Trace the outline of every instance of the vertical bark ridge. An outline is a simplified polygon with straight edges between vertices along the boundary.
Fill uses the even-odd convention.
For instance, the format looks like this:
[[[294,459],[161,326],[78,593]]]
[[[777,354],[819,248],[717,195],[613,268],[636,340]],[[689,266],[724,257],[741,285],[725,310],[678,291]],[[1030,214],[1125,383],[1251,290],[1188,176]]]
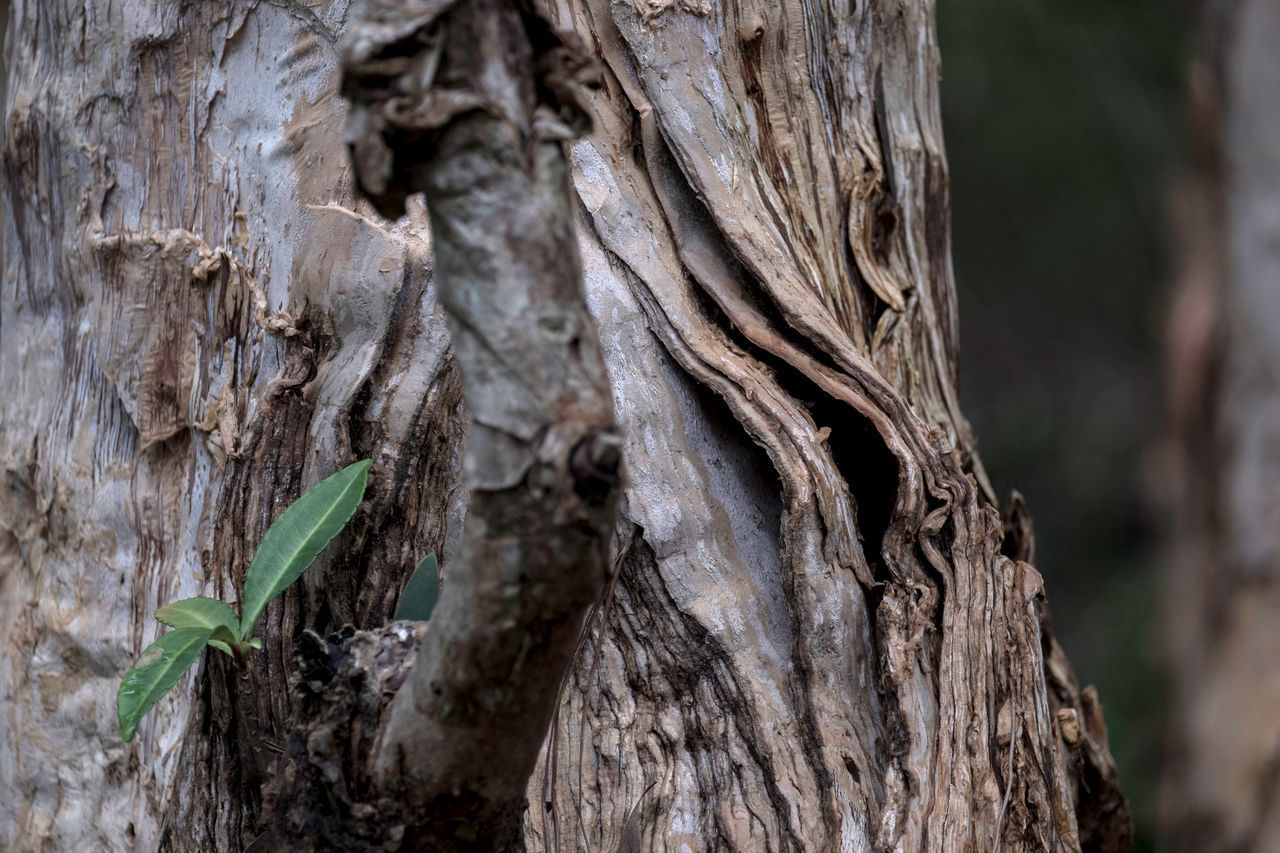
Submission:
[[[0,468],[9,484],[0,503],[0,559],[4,564],[5,713],[15,726],[0,776],[0,799],[23,806],[0,813],[0,848],[240,850],[258,834],[260,767],[292,711],[286,683],[292,643],[302,625],[386,617],[416,559],[445,545],[460,516],[462,420],[443,319],[434,303],[422,221],[392,228],[355,207],[343,168],[336,39],[346,12],[342,1],[315,10],[273,3],[12,3],[12,49],[3,158],[5,240],[0,375],[13,393],[0,412]],[[341,545],[355,555],[327,568],[323,561],[262,620],[265,645],[248,682],[215,659],[148,714],[133,744],[121,744],[113,710],[119,677],[159,628],[151,614],[161,603],[208,593],[233,602],[254,546],[273,517],[302,490],[360,453],[377,460],[367,507]]]
[[[782,482],[782,588],[793,617],[786,713],[816,735],[785,789],[796,792],[790,806],[772,803],[779,826],[799,800],[812,815],[805,843],[820,848],[853,838],[912,849],[990,846],[997,835],[1058,849],[1078,849],[1077,816],[1110,794],[1084,791],[1050,705],[1040,638],[1039,581],[1033,569],[999,555],[1003,530],[955,402],[954,294],[946,245],[945,176],[936,111],[936,45],[905,43],[906,33],[931,32],[931,10],[923,4],[869,4],[851,25],[819,9],[758,10],[745,3],[703,14],[674,8],[649,16],[625,3],[560,4],[561,20],[590,33],[611,74],[595,105],[603,133],[574,147],[579,193],[603,246],[621,263],[655,334],[682,368],[720,393],[749,435],[766,450]],[[895,503],[879,554],[863,554],[847,481],[861,473],[838,465],[828,444],[845,423],[815,423],[809,390],[787,380],[785,365],[871,422],[898,464],[897,490],[879,499]],[[827,637],[842,630],[822,615],[834,600],[867,614],[876,647],[862,656],[870,637],[832,649]],[[836,177],[818,152],[849,145],[849,159],[867,164]],[[864,741],[879,731],[899,732],[906,754],[886,755]],[[857,97],[833,96],[830,68],[851,76]],[[768,836],[741,824],[726,845],[746,848]],[[832,672],[860,672],[863,689],[833,689]],[[855,193],[848,218],[824,206],[842,191]],[[724,80],[746,80],[745,98],[723,98]],[[1114,769],[1103,745],[1092,757],[1113,786]],[[1122,845],[1128,824],[1114,813],[1109,842]],[[722,839],[726,828],[707,810],[702,831]],[[1065,691],[1052,702],[1078,713],[1083,700]],[[664,845],[670,830],[655,813],[652,843]],[[658,803],[683,787],[675,778],[655,788]],[[871,315],[877,334],[860,341],[860,317]],[[703,592],[724,602],[734,593],[719,583]],[[562,708],[561,735],[583,722]],[[844,724],[851,715],[877,721],[858,729]],[[851,263],[841,246],[847,232],[856,246]],[[878,300],[857,302],[865,281]],[[722,315],[705,311],[701,295],[709,296]],[[878,756],[862,769],[850,756]],[[640,782],[634,778],[613,783],[630,791]],[[951,817],[959,812],[976,818],[963,826]],[[862,49],[833,50],[839,38]],[[831,125],[847,130],[832,143]],[[888,574],[874,576],[868,558]],[[649,530],[642,512],[631,520]]]

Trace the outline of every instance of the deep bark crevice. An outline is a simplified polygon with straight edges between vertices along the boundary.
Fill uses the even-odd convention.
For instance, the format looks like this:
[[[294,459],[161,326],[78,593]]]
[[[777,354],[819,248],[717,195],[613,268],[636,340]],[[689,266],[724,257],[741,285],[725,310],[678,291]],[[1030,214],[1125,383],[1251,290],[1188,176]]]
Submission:
[[[104,8],[56,0],[23,6],[11,66],[0,377],[16,398],[0,411],[0,463],[22,486],[0,494],[0,557],[18,604],[0,603],[23,719],[66,734],[92,771],[107,766],[94,826],[72,826],[81,812],[37,772],[51,751],[31,746],[0,791],[33,807],[21,824],[0,813],[0,832],[38,849],[56,828],[89,849],[122,837],[181,851],[330,843],[422,849],[456,829],[472,847],[685,849],[988,849],[1000,834],[1007,848],[1077,849],[1085,838],[1123,839],[1125,822],[1095,697],[1079,689],[1050,633],[1029,551],[996,517],[955,396],[955,323],[931,4],[906,0],[862,4],[550,0],[547,13],[588,40],[586,55],[552,39],[526,6],[492,0],[373,0],[387,15],[368,31],[338,3],[318,15],[280,4],[130,2],[126,26],[57,30]],[[334,551],[266,613],[264,650],[246,684],[208,664],[193,698],[176,690],[127,747],[102,732],[115,672],[152,636],[148,613],[177,594],[234,598],[254,543],[285,503],[337,465],[364,454],[376,459],[366,504]],[[378,626],[425,550],[446,550],[444,595],[416,652],[394,626],[318,639],[303,631]],[[410,193],[426,190],[431,248],[420,208],[395,227],[369,214],[343,183],[342,117],[331,99],[337,29],[371,48],[348,79],[357,180],[382,211],[398,215]],[[609,536],[635,544],[589,656],[580,640],[582,615],[605,582]],[[282,738],[286,749],[260,806],[244,778]],[[631,481],[613,483],[614,435],[601,354],[609,369]],[[396,690],[374,676],[385,643],[417,661]],[[68,591],[107,603],[88,629],[58,603]],[[463,445],[474,461],[466,534],[461,474]],[[584,94],[592,52],[607,66],[605,88]],[[598,510],[616,486],[625,496],[617,525]],[[443,314],[418,301],[435,296],[453,314],[451,363]],[[486,59],[511,85],[472,85]],[[580,293],[579,246],[602,346]],[[555,390],[566,377],[583,396],[567,406]],[[50,193],[29,199],[12,185],[43,181]],[[67,386],[50,405],[31,388]],[[91,659],[90,677],[59,662]],[[300,662],[291,694],[280,680]]]

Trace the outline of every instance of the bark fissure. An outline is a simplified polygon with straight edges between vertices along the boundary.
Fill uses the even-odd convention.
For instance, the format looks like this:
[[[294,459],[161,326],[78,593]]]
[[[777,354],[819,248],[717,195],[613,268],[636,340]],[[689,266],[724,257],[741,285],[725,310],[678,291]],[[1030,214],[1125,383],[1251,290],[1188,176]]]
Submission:
[[[344,0],[298,10],[286,3],[127,2],[137,14],[108,27],[107,3],[16,3],[7,122],[0,380],[14,389],[14,406],[0,411],[0,533],[6,660],[17,674],[20,713],[79,749],[86,771],[45,780],[53,749],[30,740],[0,782],[5,798],[33,805],[0,825],[13,844],[229,849],[268,844],[264,819],[282,820],[295,838],[337,832],[354,849],[422,845],[431,808],[452,814],[435,832],[486,827],[532,849],[709,849],[1116,849],[1127,826],[1095,696],[1079,689],[1048,628],[1026,520],[1000,521],[955,397],[956,332],[931,3],[912,0],[699,3],[556,0],[541,7],[560,28],[577,32],[604,65],[604,86],[573,107],[584,67],[528,9],[493,0],[484,45],[524,32],[530,43],[514,52],[441,37],[476,0],[404,0],[361,36]],[[208,591],[231,599],[264,526],[303,488],[359,454],[375,458],[367,503],[331,553],[268,613],[249,687],[207,664],[194,694],[175,690],[126,747],[106,734],[114,679],[149,638],[156,604]],[[612,447],[592,447],[611,402],[598,356],[608,368],[623,453],[634,463],[619,510],[618,538],[638,537],[595,643],[578,644],[581,614],[604,582],[606,527],[593,505],[611,490]],[[382,128],[355,114],[355,171],[382,211],[409,216],[392,226],[350,194],[338,101],[337,33],[374,45],[360,94],[389,94]],[[451,686],[440,662],[474,661],[466,616],[525,590],[530,622],[492,640],[504,651],[485,681]],[[430,630],[305,634],[380,627],[415,561],[430,549],[443,554],[444,597]],[[544,267],[576,287],[575,244],[584,261],[587,301],[603,337],[597,354],[587,307],[550,311],[563,292],[520,277],[527,299],[493,297],[502,267],[459,245],[490,235],[514,268]],[[423,800],[452,772],[464,779],[480,762],[504,768],[489,789],[403,811],[375,782],[406,769]],[[582,515],[551,519],[511,502],[547,474]],[[405,713],[458,733],[438,749],[384,728],[393,694]],[[519,694],[540,711],[469,755],[464,748]],[[564,563],[595,567],[561,590],[532,541],[562,536]],[[506,95],[456,83],[487,56],[509,69]],[[558,679],[511,679],[540,654],[572,667],[552,718]],[[518,530],[492,558],[460,543],[468,504],[472,534]],[[244,789],[248,774],[282,741],[287,752],[264,793]],[[527,393],[552,375],[588,391],[580,404]],[[92,625],[58,601],[123,602]],[[110,780],[87,806],[64,795],[104,768]],[[582,130],[589,112],[597,130],[569,145],[569,172],[548,153]],[[469,597],[477,565],[496,570],[491,597]],[[329,738],[341,760],[296,733],[309,725]],[[474,493],[461,489],[464,446],[473,460]],[[476,377],[512,393],[476,399]],[[514,321],[488,345],[489,314]],[[351,758],[383,752],[379,772]],[[32,389],[65,387],[53,404]],[[561,203],[567,176],[580,205]]]
[[[972,843],[981,840],[948,823],[945,815],[956,812],[958,801],[989,802],[988,822],[994,823],[1004,786],[996,787],[995,780],[1006,781],[1008,770],[1001,771],[998,756],[1009,754],[998,742],[1008,744],[1012,736],[1007,731],[1001,738],[995,730],[995,721],[969,698],[985,695],[980,675],[964,666],[966,658],[990,660],[993,667],[989,677],[998,684],[1009,678],[1024,678],[1011,672],[1018,658],[1034,653],[1026,649],[1027,632],[1010,635],[993,634],[994,646],[987,651],[964,636],[972,624],[982,634],[988,607],[977,602],[996,592],[995,605],[1001,607],[999,589],[990,589],[993,583],[1007,583],[1000,575],[1014,564],[999,562],[994,546],[1002,539],[1002,528],[997,528],[975,484],[967,478],[966,469],[974,471],[979,481],[983,481],[981,470],[968,448],[956,454],[951,448],[953,442],[921,423],[896,390],[883,384],[876,369],[838,334],[822,330],[827,311],[795,312],[795,306],[806,302],[792,291],[785,300],[774,297],[778,303],[792,306],[789,333],[800,332],[807,344],[819,346],[836,360],[839,369],[817,362],[775,332],[773,324],[752,308],[752,300],[741,291],[742,276],[732,273],[739,261],[750,263],[751,248],[735,237],[742,229],[727,228],[729,213],[743,214],[743,204],[728,202],[710,207],[721,232],[711,241],[698,236],[698,222],[681,212],[693,205],[692,196],[678,204],[671,188],[672,174],[651,152],[669,149],[679,157],[680,173],[676,181],[696,181],[694,191],[704,201],[720,191],[711,189],[716,179],[700,166],[702,152],[726,125],[719,125],[712,131],[706,122],[699,123],[701,136],[694,136],[669,121],[663,123],[660,137],[655,122],[667,115],[660,103],[653,103],[640,91],[658,85],[647,78],[638,44],[655,39],[641,28],[628,27],[615,18],[620,30],[604,25],[600,19],[618,14],[618,6],[606,11],[601,4],[589,4],[600,51],[625,94],[622,117],[630,111],[641,126],[644,160],[641,164],[653,182],[654,201],[669,225],[673,248],[691,277],[676,275],[669,280],[674,284],[694,280],[709,293],[739,333],[764,351],[780,358],[818,384],[822,391],[848,403],[870,420],[896,459],[899,472],[897,489],[881,496],[866,496],[868,515],[878,499],[895,502],[881,550],[889,575],[888,586],[904,584],[910,592],[904,597],[900,590],[878,588],[887,581],[874,581],[859,549],[845,551],[853,558],[845,564],[862,578],[865,588],[877,590],[879,616],[874,620],[877,642],[885,661],[882,672],[886,672],[899,709],[919,707],[922,692],[935,695],[941,688],[942,710],[949,713],[948,722],[920,727],[920,720],[904,715],[887,726],[905,731],[915,753],[938,736],[937,756],[922,763],[914,756],[889,774],[907,777],[895,783],[889,778],[885,790],[899,789],[899,800],[888,809],[900,808],[905,815],[920,812],[909,804],[918,799],[931,804],[930,818],[916,829],[905,827],[906,836],[918,831],[920,838],[944,839],[949,844]],[[699,334],[687,325],[691,318],[687,311],[672,311],[672,288],[666,287],[657,302],[667,308],[650,314],[651,327],[660,330],[673,324],[674,336],[659,334],[669,352],[698,378],[718,388],[752,434],[768,450],[784,479],[784,497],[794,508],[796,497],[810,490],[788,473],[812,470],[812,446],[823,444],[812,425],[805,456],[789,458],[779,441],[777,409],[763,423],[749,413],[754,406],[734,394],[726,384],[741,383],[733,371],[718,378],[704,366],[719,365],[722,371],[728,359],[743,358],[714,331],[714,318],[710,318],[706,333]],[[848,521],[858,511],[849,505],[833,513],[848,480],[857,479],[865,486],[869,479],[852,464],[839,465],[829,456],[814,474],[825,469],[830,487],[823,495],[823,474],[816,479],[820,529],[837,541],[856,528]],[[980,757],[974,765],[956,749],[944,728],[967,718],[974,713],[987,733],[988,747],[975,753]],[[948,386],[954,381],[953,355],[938,353],[936,343],[922,375],[940,389],[939,397],[945,407],[953,406],[954,393]],[[608,245],[611,241],[611,223],[599,215],[598,193],[580,183],[578,188],[594,217],[594,226]],[[633,245],[611,244],[610,248],[649,288],[659,283],[637,262]],[[792,594],[793,631],[808,625],[811,637],[814,611],[806,610],[801,597]],[[750,401],[769,399],[759,392],[777,382],[770,373],[757,373],[759,380],[739,386],[750,389]],[[751,280],[776,294],[779,268],[775,264],[763,275],[758,267]],[[967,428],[950,417],[952,410],[944,407],[945,416],[934,423],[954,436],[964,436]],[[921,195],[937,196],[936,158],[925,160],[929,186]],[[792,662],[802,682],[806,658],[815,654],[800,644]],[[933,313],[928,300],[912,302],[920,312],[914,321],[896,321],[899,326],[910,326]],[[973,774],[989,779],[992,793],[980,793],[981,787],[971,788],[966,780]],[[802,683],[795,690],[800,709],[810,701],[811,688]],[[610,41],[621,29],[629,57],[623,61],[623,52],[610,46]],[[881,840],[892,844],[905,833],[902,827],[890,826]],[[1075,835],[1070,818],[1063,816],[1059,829],[1068,840]],[[957,682],[967,688],[950,706],[945,691],[957,687]],[[1041,800],[1059,787],[1048,782],[1031,796]],[[1000,643],[1011,642],[1013,649],[1022,649],[1021,655],[999,655]],[[931,777],[946,780],[936,786],[911,783],[911,776],[922,781]],[[1025,810],[1018,815],[1009,815],[1011,825],[1017,817],[1034,824],[1038,820]],[[1006,722],[1017,716],[1020,731],[1025,710],[1012,712],[1005,708]],[[823,790],[830,776],[823,767],[814,773]],[[809,412],[793,409],[792,417],[813,423]],[[1051,761],[1055,754],[1048,739],[1040,744]],[[669,79],[659,92],[680,91],[681,84],[671,86]],[[614,160],[627,157],[627,152],[615,148],[611,153]],[[725,260],[721,246],[731,246],[734,258]],[[930,286],[950,270],[933,271]],[[680,27],[675,23],[658,32],[668,36]],[[618,219],[618,205],[612,202],[610,219]],[[687,297],[686,305],[696,310],[699,300]],[[1052,811],[1047,802],[1038,810],[1046,816]],[[878,255],[883,261],[893,256],[882,249]],[[690,345],[698,353],[697,361],[691,360]],[[795,556],[788,560],[784,559],[795,572]],[[912,381],[902,391],[921,387]],[[970,765],[957,777],[958,765]],[[938,767],[954,768],[938,776]],[[936,249],[930,258],[921,260],[939,260]],[[901,651],[906,650],[907,656],[895,660]],[[784,245],[793,249],[797,243],[790,241]],[[785,390],[777,401],[788,399]],[[636,170],[631,168],[633,189]],[[687,29],[696,29],[701,22],[696,22]],[[917,540],[925,546],[917,552]],[[973,731],[967,722],[961,728]],[[828,538],[825,548],[835,544]],[[907,663],[918,655],[918,663]],[[923,682],[917,674],[928,674]],[[989,835],[981,844],[991,843]],[[665,49],[673,45],[669,37]]]

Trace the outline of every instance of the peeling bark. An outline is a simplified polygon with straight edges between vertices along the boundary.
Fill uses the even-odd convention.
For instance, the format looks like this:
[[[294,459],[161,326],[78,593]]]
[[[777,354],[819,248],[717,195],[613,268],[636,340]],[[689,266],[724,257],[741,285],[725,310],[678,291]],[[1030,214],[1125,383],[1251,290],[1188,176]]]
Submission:
[[[560,625],[548,644],[574,656],[528,785],[518,843],[530,849],[645,849],[1123,850],[1129,830],[1095,695],[1079,689],[1051,635],[1025,511],[1005,531],[956,400],[956,315],[931,3],[903,0],[856,4],[557,0],[542,8],[600,60],[604,84],[588,98],[595,131],[568,146],[577,245],[630,472],[614,533],[613,577],[580,638]],[[531,438],[508,424],[555,422],[467,393],[472,458],[504,461],[472,470],[482,494],[461,490],[466,423],[442,308],[469,308],[445,281],[478,271],[447,250],[436,216],[461,200],[439,173],[357,172],[387,212],[410,211],[396,226],[350,195],[336,47],[351,25],[346,4],[129,2],[123,24],[101,3],[14,4],[4,156],[4,282],[0,297],[0,375],[13,400],[0,413],[0,555],[5,587],[1,667],[11,739],[0,744],[0,799],[25,805],[0,819],[0,836],[15,849],[245,849],[272,824],[262,792],[278,747],[306,763],[287,735],[313,705],[285,679],[304,632],[383,626],[417,556],[442,550],[446,612],[427,629],[422,659],[447,670],[458,629],[477,552],[461,546],[463,513],[502,512],[482,491],[507,488],[529,468]],[[111,717],[116,679],[156,630],[149,614],[161,602],[203,592],[233,599],[262,530],[302,488],[361,455],[375,458],[369,498],[334,550],[262,618],[264,649],[244,678],[212,661],[145,720],[133,745],[120,743]],[[406,0],[405,57],[432,50],[430,23],[448,3]],[[445,156],[497,127],[481,112],[472,131],[454,129],[432,141]],[[464,377],[482,362],[458,323],[449,329]],[[431,188],[432,248],[421,205],[396,188]],[[530,352],[521,370],[567,370]],[[402,704],[442,718],[408,686]],[[605,578],[597,575],[572,592],[581,605]],[[532,719],[510,735],[518,742],[547,725]],[[405,742],[390,724],[383,757]],[[468,43],[442,48],[465,67]],[[586,355],[582,387],[600,389]],[[526,772],[513,755],[503,786]],[[500,232],[518,221],[486,212]],[[353,649],[382,643],[352,633]],[[403,766],[430,774],[429,758]]]

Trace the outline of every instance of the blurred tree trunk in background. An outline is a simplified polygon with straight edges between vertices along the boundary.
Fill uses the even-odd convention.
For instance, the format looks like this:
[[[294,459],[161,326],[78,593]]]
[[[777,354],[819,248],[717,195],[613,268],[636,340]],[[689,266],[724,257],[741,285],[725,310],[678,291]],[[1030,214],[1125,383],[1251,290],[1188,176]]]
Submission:
[[[1280,48],[1280,5],[1270,0],[1208,1],[1198,59],[1190,76],[1196,167],[1175,198],[1175,224],[1183,256],[1168,333],[1170,437],[1160,467],[1174,523],[1168,554],[1167,647],[1173,683],[1173,715],[1163,808],[1168,849],[1192,851],[1271,851],[1280,849]]]
[[[1129,831],[1095,694],[1079,689],[1050,631],[1025,512],[1000,520],[956,399],[956,305],[950,258],[948,182],[938,114],[939,61],[929,1],[840,3],[554,0],[549,16],[581,35],[605,66],[594,134],[570,148],[588,296],[600,327],[631,472],[615,543],[617,583],[590,626],[529,789],[525,834],[530,848],[616,850],[630,810],[646,849],[825,850],[1123,850]],[[11,10],[3,159],[4,277],[0,297],[0,690],[0,845],[10,849],[240,850],[260,833],[272,749],[289,731],[289,652],[301,629],[383,625],[418,557],[441,551],[446,585],[465,500],[460,462],[466,431],[459,383],[432,285],[430,243],[421,204],[400,224],[382,221],[350,192],[336,69],[348,3],[23,0]],[[156,606],[203,592],[234,602],[254,547],[272,518],[306,486],[361,456],[375,459],[368,499],[334,549],[265,614],[248,692],[219,656],[158,705],[130,745],[119,741],[113,703],[120,674],[156,633]]]

